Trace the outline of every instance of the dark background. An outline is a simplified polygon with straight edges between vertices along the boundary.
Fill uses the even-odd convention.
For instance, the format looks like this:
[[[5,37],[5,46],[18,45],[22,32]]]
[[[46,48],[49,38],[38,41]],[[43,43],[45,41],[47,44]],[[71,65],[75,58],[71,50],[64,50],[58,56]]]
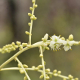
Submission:
[[[42,37],[47,33],[51,36],[54,34],[58,35],[56,36],[60,35],[65,36],[63,37],[68,38],[69,35],[72,34],[74,35],[74,40],[79,41],[80,39],[80,0],[37,0],[38,7],[35,11],[35,14],[38,18],[34,23],[32,35],[32,43],[34,43],[41,40]],[[28,37],[25,33],[26,30],[29,31],[29,26],[26,24],[31,21],[30,20],[27,14],[32,11],[28,10],[30,9],[28,8],[32,6],[31,0],[0,0],[0,47],[1,47],[12,42],[19,41],[24,42],[28,42]],[[77,77],[80,78],[80,46],[73,46],[72,49],[72,51],[70,50],[66,52],[63,50],[57,52],[49,51],[45,51],[44,54],[44,58],[47,63],[46,64],[46,68],[50,68],[52,72],[54,69],[61,70],[63,75],[67,76],[70,74],[71,74],[75,77],[73,78]],[[34,65],[37,66],[42,63],[39,57],[39,53],[38,48],[34,48],[34,49],[29,50],[23,53],[18,57],[23,64],[27,64],[30,67]],[[4,72],[0,72],[0,80],[23,80],[24,74],[20,74],[19,71],[2,71]],[[4,62],[18,51],[14,51],[14,52],[4,54],[0,54],[0,64],[2,64]],[[40,73],[35,72],[31,71],[27,72],[29,73],[32,80],[39,80],[39,77]],[[13,61],[6,66],[7,67],[15,67],[17,66],[17,62]],[[56,78],[54,76],[51,80],[55,79],[56,80],[60,80],[60,78]]]

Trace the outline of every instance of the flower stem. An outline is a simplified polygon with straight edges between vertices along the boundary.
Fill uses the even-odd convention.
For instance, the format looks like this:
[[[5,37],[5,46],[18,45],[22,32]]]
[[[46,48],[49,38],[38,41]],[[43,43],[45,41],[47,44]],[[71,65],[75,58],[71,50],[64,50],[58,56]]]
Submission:
[[[21,50],[11,57],[0,66],[0,70],[2,68],[10,62],[16,57],[18,56],[23,52],[29,49],[41,46],[43,43],[42,41],[35,43],[32,45],[30,46],[32,47],[26,47]]]
[[[31,36],[32,32],[33,20],[31,20],[30,32],[29,39],[29,43],[31,46]],[[34,15],[34,12],[35,8],[34,7],[35,3],[33,3],[33,6],[32,15]],[[36,2],[36,1],[35,0],[35,2]]]
[[[45,68],[44,60],[43,55],[43,51],[41,46],[40,45],[40,50],[42,57],[41,56],[42,62],[43,70],[44,80],[46,80]]]
[[[25,69],[22,64],[17,57],[15,59],[21,66],[25,74],[28,79],[29,80],[31,80],[26,71],[25,70]]]
[[[0,71],[13,70],[19,70],[23,68],[13,67],[9,67],[11,68],[2,68]],[[65,79],[63,78],[68,79],[70,79],[66,76],[62,75],[56,75],[59,77]],[[24,69],[30,71],[28,70],[33,71],[35,70],[32,68],[24,68]],[[47,72],[45,73],[53,75],[53,72]],[[38,70],[38,72],[42,73],[44,71],[42,70]],[[74,80],[73,78],[72,80]],[[57,74],[57,73],[56,72],[56,74]]]

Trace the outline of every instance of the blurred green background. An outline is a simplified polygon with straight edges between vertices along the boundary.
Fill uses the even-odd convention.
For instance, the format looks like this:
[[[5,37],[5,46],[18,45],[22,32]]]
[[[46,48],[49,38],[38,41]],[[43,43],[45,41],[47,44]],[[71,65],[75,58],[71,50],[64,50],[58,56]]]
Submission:
[[[68,38],[69,35],[72,34],[74,35],[74,40],[79,41],[80,39],[80,4],[80,0],[36,0],[38,5],[38,7],[35,11],[35,14],[38,18],[34,23],[32,35],[32,43],[34,43],[41,40],[42,37],[47,33],[51,36],[54,34],[58,35],[56,36],[60,35],[65,36],[63,37]],[[32,6],[31,0],[0,0],[0,47],[1,47],[12,42],[19,41],[24,42],[28,42],[28,37],[25,33],[26,30],[29,31],[29,27],[27,24],[30,20],[27,14],[32,11],[28,10],[30,9],[28,8]],[[46,68],[50,68],[52,72],[54,69],[61,70],[63,75],[67,76],[70,74],[71,74],[75,77],[73,78],[77,77],[80,78],[80,46],[73,46],[72,48],[72,52],[71,50],[66,52],[63,50],[57,52],[49,51],[45,51],[44,54],[44,58],[47,63],[46,64]],[[39,57],[39,50],[40,49],[36,48],[34,49],[33,49],[26,51],[20,55],[18,57],[23,64],[27,64],[30,67],[34,65],[37,66],[42,63]],[[23,80],[24,74],[20,74],[19,71],[2,71],[4,72],[0,72],[0,80]],[[5,54],[0,54],[0,65],[8,59],[18,51],[17,49],[17,51]],[[40,73],[31,71],[29,71],[28,74],[30,74],[31,79],[34,80],[39,80],[39,77]],[[14,66],[15,67],[17,66],[17,62],[13,61],[6,66],[4,67],[10,67]],[[53,77],[53,78],[49,80],[61,80],[63,79]]]

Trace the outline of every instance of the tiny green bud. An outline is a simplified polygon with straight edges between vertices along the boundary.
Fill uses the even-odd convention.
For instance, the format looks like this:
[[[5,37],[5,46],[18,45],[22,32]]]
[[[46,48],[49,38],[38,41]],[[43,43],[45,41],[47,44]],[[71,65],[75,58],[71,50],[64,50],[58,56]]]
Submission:
[[[35,0],[32,0],[32,3],[35,3]]]
[[[29,26],[31,26],[31,23],[28,23]]]
[[[32,16],[32,14],[30,13],[28,13],[28,16]]]
[[[22,50],[23,48],[23,46],[21,44],[19,50]]]
[[[34,4],[34,8],[37,8],[38,7],[37,3],[35,6]]]
[[[25,68],[27,68],[29,67],[25,64],[23,64],[24,69]]]
[[[24,70],[22,69],[20,69],[20,73],[23,74],[24,72]]]
[[[16,43],[12,42],[12,46],[15,46],[15,44]]]
[[[50,69],[49,68],[44,71],[49,72],[50,72]]]
[[[42,75],[38,78],[42,79],[44,76],[45,75]]]
[[[80,80],[77,78],[75,78],[75,80]]]
[[[16,41],[17,46],[18,45],[21,45],[21,42],[20,41]]]
[[[38,68],[43,68],[43,66],[41,65],[39,65]]]
[[[64,39],[66,38],[62,37],[59,39],[66,40]]]
[[[33,9],[31,6],[30,8],[31,12]]]
[[[49,75],[48,77],[47,75],[46,79],[50,79]]]
[[[5,49],[5,52],[8,52],[8,49]]]
[[[21,66],[18,62],[18,67],[22,67]]]
[[[23,47],[27,46],[27,43],[22,43],[22,45]]]
[[[24,80],[27,80],[27,77],[25,75]]]
[[[73,76],[71,75],[68,76],[69,79],[73,79]]]
[[[53,73],[57,73],[57,70],[54,70]]]
[[[13,46],[12,49],[14,52],[16,50]]]
[[[49,47],[45,47],[46,50],[49,50]]]
[[[62,74],[61,73],[61,71],[58,71],[58,75]]]
[[[32,66],[33,69],[35,69],[35,66]]]
[[[32,16],[30,18],[32,21],[34,17]]]
[[[18,48],[17,44],[16,46],[15,44],[15,48]]]
[[[27,31],[24,32],[28,35],[31,34]]]
[[[53,73],[54,77],[55,76],[59,75],[57,74],[57,70],[54,70]]]
[[[43,56],[41,53],[40,55],[41,59]]]
[[[37,18],[38,17],[33,17],[33,20],[36,20]]]
[[[73,34],[69,35],[69,40],[72,41],[73,39],[73,35],[71,35]]]

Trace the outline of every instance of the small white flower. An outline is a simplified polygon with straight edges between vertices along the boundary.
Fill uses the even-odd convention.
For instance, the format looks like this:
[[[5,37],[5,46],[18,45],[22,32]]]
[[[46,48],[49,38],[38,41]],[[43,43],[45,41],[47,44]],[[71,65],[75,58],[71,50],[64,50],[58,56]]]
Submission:
[[[51,49],[55,50],[59,50],[61,48],[58,48],[62,45],[61,44],[57,44],[53,41],[51,41],[49,47],[50,45]]]
[[[60,36],[55,36],[54,34],[51,38],[53,42],[54,41],[56,43],[63,43],[64,40],[60,39]]]
[[[67,51],[72,48],[70,47],[76,42],[74,41],[64,41],[63,43],[64,47],[63,47],[65,51]]]
[[[65,51],[69,51],[67,50],[71,49],[71,46],[65,46],[63,47]]]
[[[56,36],[54,35],[51,37],[52,41],[51,40],[50,45],[51,49],[55,50],[59,50],[61,48],[59,48],[62,44],[64,40],[62,40],[61,41],[60,36]]]
[[[51,37],[52,41],[57,42],[58,41],[60,37],[54,35]]]

